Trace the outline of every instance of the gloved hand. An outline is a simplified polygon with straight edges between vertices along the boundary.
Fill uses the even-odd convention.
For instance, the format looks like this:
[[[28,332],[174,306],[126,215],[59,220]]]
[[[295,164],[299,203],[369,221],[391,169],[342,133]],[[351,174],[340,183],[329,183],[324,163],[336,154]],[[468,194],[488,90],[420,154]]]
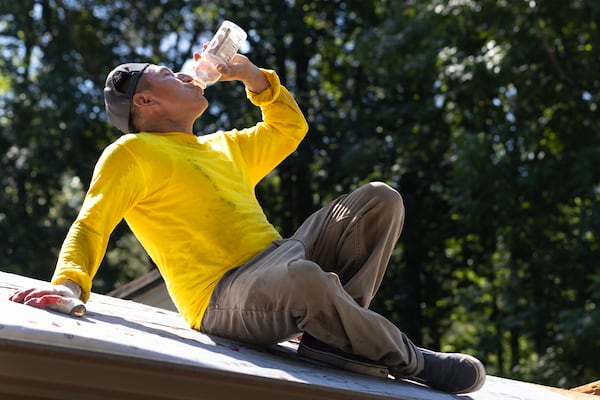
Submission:
[[[9,296],[9,300],[39,308],[52,310],[75,316],[83,316],[86,311],[84,303],[80,300],[81,288],[74,282],[67,280],[58,285],[48,285],[42,288],[31,288],[18,291]]]

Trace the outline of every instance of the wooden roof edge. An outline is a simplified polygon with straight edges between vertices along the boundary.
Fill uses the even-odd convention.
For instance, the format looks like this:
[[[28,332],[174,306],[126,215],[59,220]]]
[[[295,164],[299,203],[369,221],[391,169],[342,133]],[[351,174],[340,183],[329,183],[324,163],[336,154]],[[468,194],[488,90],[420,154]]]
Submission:
[[[348,398],[348,392],[337,388],[268,378],[222,370],[159,361],[93,351],[16,341],[0,337],[0,392],[0,398],[23,399],[101,400],[109,398],[115,400],[148,399],[194,400],[200,397],[205,399],[236,400],[243,398],[247,400],[281,399],[292,400],[342,400]],[[358,400],[381,400],[389,397],[366,392],[362,393],[352,392],[352,398]],[[414,397],[392,397],[399,400],[408,400]]]

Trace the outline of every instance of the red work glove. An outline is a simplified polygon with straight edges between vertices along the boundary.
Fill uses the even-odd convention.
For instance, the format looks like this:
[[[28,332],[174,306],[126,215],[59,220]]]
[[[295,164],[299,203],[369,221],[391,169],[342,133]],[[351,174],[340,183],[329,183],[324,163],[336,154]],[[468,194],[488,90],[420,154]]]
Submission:
[[[84,303],[80,300],[81,288],[74,282],[67,280],[58,285],[48,285],[42,288],[32,288],[17,291],[9,296],[9,300],[39,308],[52,310],[71,315],[78,316],[83,316],[86,311]]]

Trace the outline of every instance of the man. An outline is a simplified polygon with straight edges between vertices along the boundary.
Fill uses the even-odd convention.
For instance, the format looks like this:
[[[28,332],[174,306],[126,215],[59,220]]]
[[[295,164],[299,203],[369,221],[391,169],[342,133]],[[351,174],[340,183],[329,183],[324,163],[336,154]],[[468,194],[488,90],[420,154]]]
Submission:
[[[255,196],[255,186],[297,147],[309,128],[299,108],[274,71],[260,69],[239,53],[229,63],[217,66],[224,80],[239,80],[245,85],[248,99],[262,110],[263,120],[253,127],[197,137],[193,134],[193,124],[208,106],[203,90],[189,75],[172,73],[167,67],[142,63],[118,65],[108,76],[104,93],[108,119],[125,134],[105,149],[95,168],[93,178],[80,212],[63,243],[51,286],[20,291],[10,296],[13,301],[70,313],[69,300],[88,300],[91,283],[103,257],[111,231],[124,218],[160,270],[177,308],[191,327],[202,332],[269,346],[303,332],[299,353],[355,371],[412,379],[444,391],[460,394],[477,390],[485,383],[485,369],[479,360],[467,355],[438,353],[418,348],[392,323],[367,308],[378,288],[403,225],[404,211],[401,195],[384,183],[371,183],[333,201],[309,217],[293,236],[284,240],[268,221]]]

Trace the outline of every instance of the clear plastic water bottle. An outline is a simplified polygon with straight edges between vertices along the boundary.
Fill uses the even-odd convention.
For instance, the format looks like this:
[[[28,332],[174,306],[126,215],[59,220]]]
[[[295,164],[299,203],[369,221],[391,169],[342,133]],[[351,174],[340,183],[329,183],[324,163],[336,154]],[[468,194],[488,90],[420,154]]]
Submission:
[[[247,33],[240,27],[234,23],[226,20],[222,24],[199,57],[194,60],[194,73],[199,83],[205,88],[219,80],[221,75],[216,68],[217,64],[222,63],[228,63],[237,52],[244,41],[247,37]]]

